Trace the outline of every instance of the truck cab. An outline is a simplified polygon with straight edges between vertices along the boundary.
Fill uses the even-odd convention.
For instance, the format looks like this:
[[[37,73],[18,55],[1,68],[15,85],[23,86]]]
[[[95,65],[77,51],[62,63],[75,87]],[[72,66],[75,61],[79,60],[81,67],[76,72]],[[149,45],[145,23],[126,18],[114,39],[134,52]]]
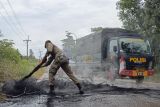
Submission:
[[[106,69],[108,79],[113,80],[117,78],[122,78],[120,79],[127,78],[134,79],[139,83],[143,82],[144,78],[145,77],[152,76],[154,73],[153,66],[154,62],[153,58],[154,59],[150,46],[149,41],[144,39],[140,36],[135,36],[135,35],[133,36],[123,36],[113,37],[109,37],[107,41],[107,56],[106,60],[107,70]]]

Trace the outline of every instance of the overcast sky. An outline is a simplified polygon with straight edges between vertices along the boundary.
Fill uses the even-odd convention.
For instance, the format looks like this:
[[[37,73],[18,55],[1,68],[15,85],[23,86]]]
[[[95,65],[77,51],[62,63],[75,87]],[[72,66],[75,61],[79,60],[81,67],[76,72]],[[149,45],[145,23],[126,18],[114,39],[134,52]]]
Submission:
[[[26,55],[26,45],[24,41],[22,40],[27,39],[27,35],[29,35],[31,40],[32,40],[30,43],[29,48],[33,49],[34,53],[38,57],[39,53],[38,55],[39,50],[43,50],[43,54],[45,52],[44,47],[44,41],[49,39],[52,41],[61,48],[62,48],[61,44],[62,46],[61,40],[66,38],[65,33],[65,31],[69,31],[74,33],[76,34],[78,38],[82,37],[90,33],[90,28],[93,27],[121,27],[122,25],[118,17],[118,12],[116,9],[116,2],[119,0],[9,0],[9,1],[15,12],[18,19],[24,30],[24,32],[16,20],[14,15],[11,10],[7,1],[8,0],[0,0],[0,29],[3,33],[4,37],[0,39],[4,39],[5,38],[14,40],[15,44],[15,47],[18,48],[23,55]],[[26,35],[24,33],[26,31]],[[5,21],[8,20],[7,22]]]

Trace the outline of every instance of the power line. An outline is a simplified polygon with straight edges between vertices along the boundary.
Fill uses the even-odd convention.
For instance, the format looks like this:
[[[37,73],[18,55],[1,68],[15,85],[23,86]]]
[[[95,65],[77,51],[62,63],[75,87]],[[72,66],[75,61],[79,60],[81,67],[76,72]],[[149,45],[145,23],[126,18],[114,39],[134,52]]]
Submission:
[[[28,38],[26,40],[22,40],[26,42],[27,50],[27,60],[28,58],[28,50],[29,42],[32,40],[29,40],[29,35]]]
[[[23,36],[21,35],[27,36],[27,35],[22,26],[22,25],[18,19],[18,18],[15,11],[14,10],[12,6],[10,1],[8,0],[7,0],[8,6],[9,6],[12,13],[14,17],[15,18],[11,18],[11,16],[8,12],[6,7],[5,9],[5,6],[4,6],[2,1],[0,0],[0,5],[4,10],[4,11],[8,17],[8,20],[7,17],[3,16],[2,12],[1,15],[5,21],[14,32],[15,34],[21,38]],[[29,36],[28,35],[28,39],[25,40],[21,39],[26,42],[27,46],[27,60],[28,58],[28,48],[29,42],[32,40],[29,40]],[[15,26],[18,25],[20,26]]]
[[[0,6],[4,9],[6,14],[7,14],[8,18],[5,17],[1,11],[0,10],[0,15],[2,18],[6,23],[10,29],[8,29],[12,31],[10,32],[14,31],[12,32],[15,33],[18,37],[16,38],[21,40],[19,41],[23,41],[23,40],[21,36],[23,35],[19,33],[16,28],[18,27],[16,26],[12,23],[10,22],[12,19],[12,17],[11,19],[7,10],[4,6],[2,2],[0,0]]]
[[[16,20],[16,21],[20,27],[24,34],[25,35],[27,35],[24,29],[23,28],[23,27],[18,18],[15,11],[14,10],[9,0],[6,1],[8,2],[10,9],[11,7],[11,10]]]
[[[10,23],[1,12],[0,10],[0,15],[3,19],[8,25],[11,29],[16,35],[19,35],[15,30],[14,28]],[[19,36],[20,38],[22,37],[20,36]],[[22,40],[23,40],[23,39],[22,38]]]
[[[0,15],[1,15],[3,19],[9,26],[16,35],[21,35],[19,33],[21,32],[16,32],[18,31],[14,28],[16,28],[15,25],[11,25],[13,24],[9,22],[7,18],[3,15],[1,11],[0,10]],[[1,1],[0,2],[1,7],[5,10],[5,12],[10,20],[12,20],[9,15],[9,14]],[[20,37],[21,39],[21,36]]]
[[[14,21],[10,16],[7,10],[1,1],[0,2],[1,7],[5,10],[6,15],[8,16],[9,20],[14,22]],[[13,24],[15,23],[12,23],[15,28],[18,29],[16,25]],[[22,31],[21,33],[20,31],[19,33],[23,35]]]

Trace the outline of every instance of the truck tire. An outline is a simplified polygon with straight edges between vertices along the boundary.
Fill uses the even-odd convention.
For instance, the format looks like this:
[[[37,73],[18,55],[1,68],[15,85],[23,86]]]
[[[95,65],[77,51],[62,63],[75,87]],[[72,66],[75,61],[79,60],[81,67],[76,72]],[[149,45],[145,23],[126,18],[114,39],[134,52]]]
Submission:
[[[141,84],[139,83],[143,83],[144,79],[144,76],[140,76],[142,77],[137,77],[136,79],[136,83]]]

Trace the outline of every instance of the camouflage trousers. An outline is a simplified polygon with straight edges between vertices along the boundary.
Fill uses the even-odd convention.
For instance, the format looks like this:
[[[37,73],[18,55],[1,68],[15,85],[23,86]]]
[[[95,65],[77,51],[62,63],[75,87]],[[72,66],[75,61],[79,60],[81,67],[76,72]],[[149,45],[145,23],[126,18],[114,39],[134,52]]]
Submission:
[[[76,78],[71,70],[71,67],[69,65],[69,61],[66,56],[62,55],[63,54],[59,54],[57,55],[56,56],[54,61],[51,65],[49,71],[49,85],[54,85],[55,77],[56,74],[59,68],[61,67],[64,71],[75,84],[79,83],[79,80]]]

